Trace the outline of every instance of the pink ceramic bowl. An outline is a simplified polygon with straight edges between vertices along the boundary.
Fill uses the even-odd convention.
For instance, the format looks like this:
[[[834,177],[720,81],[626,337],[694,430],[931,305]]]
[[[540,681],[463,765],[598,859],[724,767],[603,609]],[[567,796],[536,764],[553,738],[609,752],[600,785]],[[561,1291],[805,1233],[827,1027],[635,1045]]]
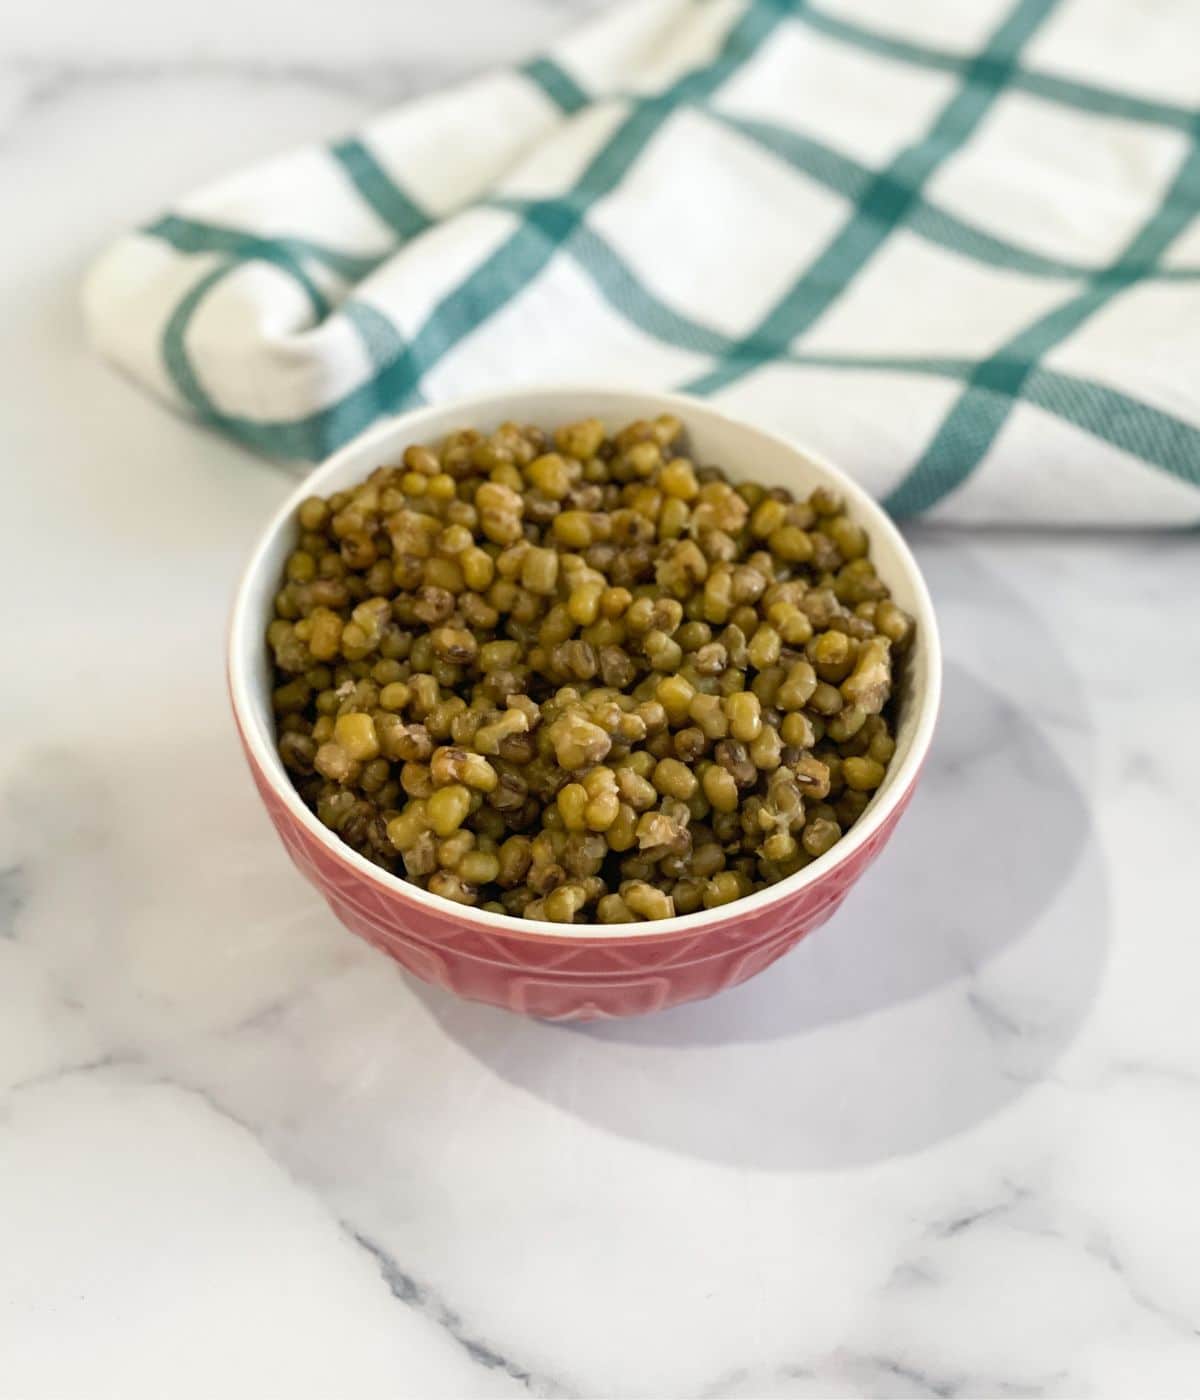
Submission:
[[[346,926],[390,955],[412,974],[459,995],[541,1018],[585,1020],[647,1013],[730,988],[763,970],[829,917],[889,838],[909,800],[931,739],[939,703],[941,666],[937,627],[927,590],[912,555],[892,522],[864,492],[838,470],[779,438],[731,419],[703,402],[666,394],[574,387],[513,391],[424,408],[387,421],[354,441],[307,477],[268,524],[255,549],[236,597],[229,643],[229,679],[235,718],[255,783],[292,860]],[[613,926],[556,924],[504,916],[458,905],[385,873],[339,841],[301,801],[276,754],[270,700],[271,676],[264,636],[285,557],[294,545],[294,510],[307,495],[332,493],[396,457],[408,443],[432,441],[460,425],[489,430],[507,418],[551,427],[595,413],[613,427],[668,410],[684,420],[695,458],[802,494],[823,483],[844,494],[850,514],[868,529],[877,566],[899,604],[916,618],[916,637],[903,674],[896,753],[884,783],[855,827],[826,855],[781,883],[726,906],[662,921]]]

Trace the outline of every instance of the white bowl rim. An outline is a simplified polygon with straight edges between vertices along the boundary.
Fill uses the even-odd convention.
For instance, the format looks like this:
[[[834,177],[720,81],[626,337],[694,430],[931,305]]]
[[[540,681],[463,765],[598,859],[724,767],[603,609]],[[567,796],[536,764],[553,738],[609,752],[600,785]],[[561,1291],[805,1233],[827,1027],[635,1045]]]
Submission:
[[[258,766],[290,813],[313,838],[370,882],[444,918],[449,915],[483,931],[555,941],[605,941],[696,934],[782,904],[848,860],[883,827],[916,780],[931,743],[941,700],[942,662],[940,641],[933,605],[920,568],[894,522],[862,487],[818,453],[719,409],[708,401],[676,392],[649,390],[616,382],[565,381],[548,384],[528,383],[430,404],[386,418],[364,431],[306,474],[259,533],[235,595],[229,627],[227,657],[229,689],[238,727]],[[272,744],[266,742],[257,715],[258,704],[244,657],[261,644],[266,620],[252,614],[252,594],[279,533],[290,527],[301,500],[321,492],[323,479],[338,472],[346,461],[378,452],[399,433],[419,442],[423,422],[453,412],[468,427],[474,419],[506,418],[512,400],[531,397],[631,397],[644,404],[644,416],[673,411],[687,425],[689,417],[705,416],[799,456],[829,477],[865,523],[872,540],[885,536],[905,569],[915,605],[913,611],[925,658],[924,674],[915,689],[921,705],[911,743],[899,766],[891,766],[871,806],[831,850],[791,876],[728,904],[666,919],[623,924],[565,924],[500,914],[445,899],[376,866],[326,828],[300,798]]]

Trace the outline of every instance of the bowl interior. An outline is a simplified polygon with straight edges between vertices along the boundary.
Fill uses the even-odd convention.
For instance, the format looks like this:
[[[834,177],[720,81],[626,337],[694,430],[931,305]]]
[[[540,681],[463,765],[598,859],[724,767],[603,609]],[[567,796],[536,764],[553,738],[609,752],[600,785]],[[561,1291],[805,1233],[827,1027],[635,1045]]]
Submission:
[[[508,418],[550,428],[594,414],[612,430],[635,418],[673,411],[684,421],[689,452],[698,465],[719,464],[735,479],[750,479],[803,494],[824,484],[844,494],[848,513],[869,532],[873,561],[897,603],[916,619],[915,639],[901,673],[897,705],[896,752],[884,782],[860,820],[831,851],[793,876],[721,909],[632,925],[557,925],[454,906],[465,922],[558,938],[602,935],[606,938],[666,933],[735,917],[737,911],[770,903],[817,879],[866,840],[912,783],[931,738],[940,692],[940,650],[932,605],[917,566],[894,524],[865,492],[832,466],[779,438],[721,414],[706,403],[676,395],[571,387],[505,392],[418,410],[375,426],[311,473],[280,509],[261,536],[241,583],[231,623],[229,663],[232,700],[245,738],[257,762],[298,820],[363,875],[420,902],[444,910],[446,901],[377,868],[339,840],[300,800],[276,752],[270,698],[273,676],[264,636],[284,563],[295,542],[294,509],[309,494],[325,495],[359,481],[377,466],[395,461],[409,443],[434,441],[458,427],[471,426],[488,432]]]

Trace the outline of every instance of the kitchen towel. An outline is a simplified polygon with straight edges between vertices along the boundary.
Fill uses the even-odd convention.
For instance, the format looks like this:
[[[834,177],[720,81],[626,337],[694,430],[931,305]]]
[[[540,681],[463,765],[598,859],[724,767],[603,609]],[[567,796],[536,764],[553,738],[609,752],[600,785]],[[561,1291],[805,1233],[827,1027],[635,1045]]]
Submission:
[[[1200,13],[1196,0],[719,0],[631,0],[526,64],[393,109],[338,143],[296,150],[199,191],[103,253],[85,283],[85,316],[99,350],[169,402],[263,454],[317,461],[385,413],[511,383],[586,381],[687,390],[819,450],[858,478],[896,514],[956,522],[1190,526],[1200,521]]]

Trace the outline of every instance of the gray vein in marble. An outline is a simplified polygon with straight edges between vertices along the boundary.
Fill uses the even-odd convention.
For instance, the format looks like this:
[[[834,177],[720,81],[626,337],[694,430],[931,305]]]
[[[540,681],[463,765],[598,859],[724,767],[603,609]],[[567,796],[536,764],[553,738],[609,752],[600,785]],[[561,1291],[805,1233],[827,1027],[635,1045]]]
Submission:
[[[967,1003],[975,1012],[984,1030],[992,1040],[1022,1036],[1025,1028],[1009,1013],[992,1000],[983,996],[976,987],[967,992]]]
[[[981,1206],[961,1211],[947,1218],[931,1220],[924,1228],[925,1237],[937,1241],[952,1239],[979,1225],[989,1223],[1020,1231],[1025,1234],[1062,1240],[1062,1234],[1041,1224],[1029,1215],[1038,1197],[1032,1188],[1005,1178],[1000,1183],[1000,1197]],[[1015,1221],[1010,1217],[1021,1207],[1027,1208],[1019,1221]]]
[[[936,1286],[939,1281],[938,1275],[925,1264],[914,1261],[905,1261],[896,1267],[886,1283],[888,1290],[920,1288]]]
[[[73,56],[56,58],[53,51],[24,52],[17,49],[0,58],[0,75],[27,81],[32,87],[17,111],[52,102],[80,87],[177,80],[232,79],[249,83],[277,83],[313,87],[341,95],[380,101],[400,101],[446,86],[494,68],[511,66],[520,61],[520,55],[505,55],[498,64],[486,54],[467,49],[465,58],[454,53],[423,55],[418,62],[366,62],[354,59],[326,63],[229,55],[198,57],[167,54],[152,59],[109,57],[84,62]],[[540,9],[564,13],[567,27],[599,12],[612,0],[534,0]]]
[[[1030,1194],[1016,1187],[1009,1187],[1013,1194],[1010,1198],[981,1208],[963,1213],[943,1222],[935,1223],[928,1232],[937,1239],[947,1239],[959,1235],[983,1221],[990,1220],[1008,1213],[1019,1200]]]
[[[73,1062],[55,1067],[13,1082],[4,1092],[9,1095],[47,1086],[76,1075],[84,1075],[110,1068],[138,1063],[136,1057],[120,1054],[114,1051],[105,1053],[85,1060]]]
[[[1110,1238],[1105,1234],[1097,1234],[1086,1244],[1086,1253],[1109,1269],[1118,1280],[1132,1302],[1139,1308],[1153,1316],[1169,1328],[1189,1339],[1200,1338],[1200,1329],[1194,1320],[1172,1309],[1166,1307],[1150,1297],[1137,1285],[1125,1263],[1118,1254]]]
[[[344,1236],[371,1256],[392,1296],[442,1330],[475,1365],[505,1374],[532,1396],[572,1398],[578,1393],[554,1377],[522,1365],[469,1331],[459,1313],[445,1303],[432,1289],[401,1268],[389,1251],[343,1219],[334,1221]],[[143,1083],[165,1086],[197,1097],[216,1115],[238,1126],[262,1146],[262,1138],[254,1126],[224,1105],[208,1089],[193,1083],[186,1083],[136,1057],[112,1052],[57,1067],[11,1084],[5,1093],[10,1094],[45,1087],[74,1075],[87,1074],[112,1068],[137,1066],[147,1070]],[[291,1177],[291,1171],[284,1163],[277,1163]]]
[[[17,918],[29,898],[30,883],[27,869],[21,863],[15,863],[0,869],[0,938],[15,939]]]
[[[939,1242],[957,1237],[981,1224],[985,1224],[1052,1241],[1068,1249],[1077,1248],[1115,1275],[1133,1305],[1188,1339],[1200,1338],[1200,1327],[1192,1318],[1151,1298],[1135,1281],[1109,1236],[1104,1233],[1094,1233],[1082,1243],[1067,1232],[1030,1216],[1029,1209],[1035,1209],[1036,1195],[1032,1189],[1006,1179],[1003,1183],[1006,1198],[931,1224],[926,1230],[926,1238]],[[893,1281],[905,1265],[901,1265],[892,1275]],[[915,1266],[921,1269],[928,1267],[922,1262]]]
[[[273,83],[310,87],[341,95],[385,101],[401,101],[470,76],[476,69],[388,63],[350,63],[327,66],[309,63],[226,58],[141,61],[137,60],[113,60],[95,64],[13,55],[0,63],[0,73],[26,81],[30,87],[16,110],[18,115],[74,95],[80,88],[169,81],[191,81],[232,80],[249,84]]]
[[[864,1365],[884,1377],[905,1382],[915,1388],[921,1395],[939,1397],[943,1400],[960,1394],[961,1379],[950,1381],[944,1378],[936,1378],[930,1373],[886,1356],[861,1357],[859,1365]]]
[[[249,1031],[269,1030],[278,1026],[295,1004],[295,998],[291,995],[270,998],[231,1027],[231,1034],[236,1035]]]
[[[750,1372],[743,1368],[738,1368],[722,1374],[712,1382],[697,1392],[698,1400],[724,1400],[733,1388],[749,1378]]]
[[[437,1325],[476,1364],[487,1370],[502,1372],[520,1385],[532,1396],[570,1399],[578,1393],[557,1379],[519,1364],[470,1332],[460,1315],[431,1289],[403,1269],[386,1249],[343,1218],[334,1221],[345,1236],[373,1258],[388,1289],[397,1300]],[[203,1086],[184,1082],[166,1073],[155,1072],[150,1080],[195,1095],[219,1116],[241,1128],[262,1145],[261,1133],[253,1125],[228,1108]],[[100,1068],[107,1064],[129,1063],[114,1055],[75,1068],[79,1070]],[[296,1180],[289,1168],[272,1155],[280,1167]],[[61,1076],[49,1075],[42,1077],[47,1081]],[[301,1179],[298,1183],[303,1189],[309,1189]]]
[[[1111,1076],[1121,1078],[1153,1079],[1177,1087],[1187,1089],[1200,1089],[1200,1073],[1175,1064],[1147,1061],[1132,1061],[1123,1060],[1112,1063],[1109,1072]]]
[[[511,67],[523,60],[520,53],[493,54],[469,45],[459,50],[447,44],[442,51],[400,61],[378,61],[354,57],[326,61],[223,54],[212,56],[181,55],[168,51],[150,58],[115,55],[91,59],[71,53],[56,54],[52,48],[12,49],[0,58],[0,78],[23,83],[26,89],[6,115],[5,132],[38,109],[78,96],[79,92],[122,85],[223,80],[255,85],[272,84],[300,87],[362,101],[366,107],[391,105],[453,85],[493,69]],[[550,30],[550,38],[599,13],[612,0],[532,0],[537,8],[562,20]]]
[[[532,1395],[550,1397],[570,1397],[576,1393],[557,1379],[523,1366],[470,1333],[459,1315],[428,1287],[403,1270],[386,1249],[343,1220],[341,1226],[346,1235],[373,1258],[388,1289],[397,1300],[430,1320],[443,1330],[472,1361],[488,1370],[501,1371],[523,1386]]]
[[[696,1393],[704,1400],[725,1400],[732,1393],[754,1397],[767,1387],[790,1381],[806,1382],[817,1388],[817,1393],[836,1387],[840,1395],[848,1383],[857,1395],[887,1397],[891,1400],[953,1400],[957,1397],[995,1396],[995,1400],[1024,1400],[1052,1393],[1055,1386],[1067,1379],[1064,1372],[1036,1378],[986,1375],[941,1369],[937,1365],[879,1351],[857,1351],[844,1347],[807,1363],[787,1363],[761,1372],[740,1368],[726,1372]]]
[[[986,1396],[994,1400],[1029,1400],[1052,1393],[1067,1377],[1061,1372],[1036,1378],[1003,1376],[957,1371],[947,1373],[932,1365],[926,1366],[906,1356],[902,1358],[882,1353],[857,1354],[844,1352],[839,1354],[843,1374],[848,1372],[866,1395],[898,1396],[894,1386],[898,1382],[912,1388],[904,1393],[913,1397],[935,1397],[940,1400]]]
[[[1134,798],[1149,798],[1155,802],[1169,800],[1187,809],[1189,820],[1200,822],[1200,801],[1194,788],[1178,781],[1178,776],[1161,754],[1143,745],[1136,744],[1118,744],[1121,784]]]

